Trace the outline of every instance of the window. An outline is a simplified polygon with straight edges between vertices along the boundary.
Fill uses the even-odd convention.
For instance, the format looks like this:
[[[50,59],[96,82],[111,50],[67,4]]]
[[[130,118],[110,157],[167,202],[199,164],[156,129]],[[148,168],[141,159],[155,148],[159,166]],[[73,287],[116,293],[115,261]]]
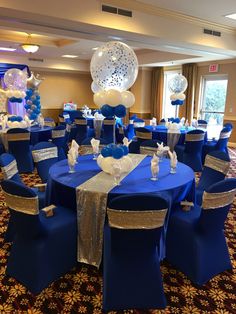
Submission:
[[[180,106],[175,106],[171,105],[171,101],[170,98],[171,92],[169,91],[168,84],[169,80],[175,76],[177,74],[181,72],[182,71],[174,70],[167,70],[169,71],[164,71],[164,83],[163,100],[162,117],[166,119],[166,118],[177,117],[178,115],[178,107]]]
[[[202,88],[200,110],[200,118],[208,122],[208,126],[207,130],[208,134],[208,138],[218,138],[222,128],[224,116],[227,87],[228,79],[226,75],[212,75],[203,77],[202,82]]]
[[[218,76],[212,75],[203,77],[202,92],[200,111],[200,117],[208,122],[209,125],[217,125],[222,126],[223,122],[225,107],[226,96],[227,90],[227,85],[228,81],[227,76]]]

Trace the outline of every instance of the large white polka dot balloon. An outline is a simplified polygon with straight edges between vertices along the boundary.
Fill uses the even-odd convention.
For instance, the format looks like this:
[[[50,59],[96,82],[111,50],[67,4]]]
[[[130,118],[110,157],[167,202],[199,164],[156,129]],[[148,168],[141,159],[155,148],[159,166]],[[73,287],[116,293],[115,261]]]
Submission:
[[[94,82],[104,90],[115,89],[120,91],[124,91],[130,88],[134,83],[137,77],[138,71],[138,61],[136,56],[132,48],[125,44],[121,42],[112,41],[105,44],[96,50],[92,57],[90,65],[91,76],[92,76]]]

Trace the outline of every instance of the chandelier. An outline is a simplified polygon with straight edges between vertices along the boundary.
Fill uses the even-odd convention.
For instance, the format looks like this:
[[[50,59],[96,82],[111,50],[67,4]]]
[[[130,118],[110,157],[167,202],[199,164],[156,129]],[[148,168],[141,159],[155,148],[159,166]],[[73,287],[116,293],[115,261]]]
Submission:
[[[21,44],[21,48],[28,53],[33,53],[37,52],[40,46],[36,44],[31,43],[31,35],[29,34],[27,39],[25,43]]]

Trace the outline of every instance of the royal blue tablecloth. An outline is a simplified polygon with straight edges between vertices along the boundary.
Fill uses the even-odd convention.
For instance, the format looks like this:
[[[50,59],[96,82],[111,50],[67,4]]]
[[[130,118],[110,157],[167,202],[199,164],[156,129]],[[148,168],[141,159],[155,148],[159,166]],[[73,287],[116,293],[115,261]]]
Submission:
[[[151,177],[150,162],[151,157],[146,157],[136,168],[121,181],[121,185],[113,188],[108,195],[108,200],[109,200],[116,196],[133,193],[158,193],[168,199],[170,203],[178,202],[186,198],[190,201],[194,201],[195,197],[195,184],[194,173],[191,168],[181,163],[178,163],[177,172],[176,174],[170,174],[170,159],[165,159],[159,164],[160,168],[157,181],[150,180]],[[57,163],[50,168],[47,189],[47,197],[48,203],[65,206],[76,210],[76,187],[83,183],[101,171],[96,162],[97,161],[92,160],[92,155],[87,155],[83,156],[79,156],[79,160],[75,167],[75,173],[68,173],[69,169],[66,159]]]

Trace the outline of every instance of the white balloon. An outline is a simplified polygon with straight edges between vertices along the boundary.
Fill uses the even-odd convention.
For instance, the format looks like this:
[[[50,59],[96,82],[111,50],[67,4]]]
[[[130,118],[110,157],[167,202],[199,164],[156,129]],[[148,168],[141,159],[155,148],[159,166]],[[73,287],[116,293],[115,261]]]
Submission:
[[[176,96],[175,92],[174,94],[171,95],[170,98],[171,101],[174,101],[178,99]]]
[[[131,107],[135,102],[135,98],[134,94],[129,91],[125,91],[121,93],[122,98],[122,102],[121,103],[127,108]]]
[[[175,93],[180,93],[184,92],[187,88],[188,84],[187,79],[181,74],[176,74],[174,77],[169,80],[168,85],[170,92]]]
[[[93,93],[97,93],[97,92],[101,91],[101,87],[100,87],[93,81],[91,84],[91,91],[92,89]]]
[[[106,91],[106,104],[110,105],[110,106],[114,107],[122,103],[122,99],[121,94],[118,90],[113,89],[109,89],[111,90]]]
[[[96,50],[92,57],[90,65],[91,76],[92,76],[94,82],[104,90],[112,89],[116,89],[122,91],[129,89],[134,83],[137,77],[138,71],[138,61],[135,53],[132,48],[125,44],[121,42],[112,41],[103,45]]]
[[[4,82],[7,88],[21,90],[26,90],[27,78],[27,74],[19,69],[13,68],[4,73]]]
[[[105,157],[105,158],[100,154],[97,159],[97,163],[100,168],[105,172],[109,174],[112,174],[113,170],[113,165],[118,162],[121,168],[121,173],[125,173],[129,172],[132,168],[132,161],[130,157],[129,156],[125,156],[120,159],[116,159],[112,157]]]
[[[181,100],[185,100],[186,96],[185,94],[181,93],[179,94],[178,95],[178,99]]]
[[[99,107],[105,104],[106,104],[106,92],[104,91],[99,91],[101,92],[96,92],[98,93],[94,94],[93,99],[95,104]]]

